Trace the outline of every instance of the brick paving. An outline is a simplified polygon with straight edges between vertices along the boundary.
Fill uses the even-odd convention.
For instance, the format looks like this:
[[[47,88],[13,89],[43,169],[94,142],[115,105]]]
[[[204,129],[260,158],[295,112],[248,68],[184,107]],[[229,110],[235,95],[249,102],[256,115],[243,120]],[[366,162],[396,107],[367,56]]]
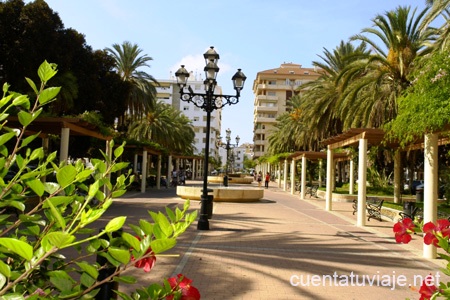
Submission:
[[[393,222],[372,220],[364,227],[357,227],[350,202],[333,202],[333,212],[325,212],[325,199],[300,199],[299,195],[293,195],[273,187],[265,190],[264,198],[260,202],[248,203],[214,203],[214,214],[208,231],[198,231],[195,223],[179,239],[177,246],[169,252],[170,256],[158,257],[154,269],[149,273],[133,270],[129,270],[143,282],[161,282],[161,278],[181,273],[193,280],[193,285],[199,289],[203,299],[381,299],[419,299],[418,286],[414,286],[414,279],[437,271],[445,262],[441,260],[427,260],[422,258],[422,241],[420,235],[414,236],[414,241],[407,245],[396,244],[392,232]],[[150,189],[145,193],[130,192],[126,196],[115,201],[104,220],[116,215],[128,215],[128,223],[135,223],[142,218],[148,218],[148,210],[163,210],[166,205],[173,206],[182,205],[184,200],[177,197],[174,188],[160,190]],[[137,287],[120,284],[121,291],[128,292]],[[199,209],[200,203],[194,200],[191,204],[191,209]],[[444,275],[440,273],[441,280],[447,281]],[[399,282],[404,286],[392,285]]]

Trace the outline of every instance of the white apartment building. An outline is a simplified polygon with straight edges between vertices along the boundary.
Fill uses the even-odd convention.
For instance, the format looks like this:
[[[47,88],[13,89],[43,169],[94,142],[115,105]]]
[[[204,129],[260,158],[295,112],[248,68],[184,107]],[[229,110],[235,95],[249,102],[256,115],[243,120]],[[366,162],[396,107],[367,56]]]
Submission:
[[[321,75],[316,68],[303,68],[302,65],[290,63],[283,63],[277,68],[258,72],[253,85],[253,92],[255,96],[254,103],[254,133],[253,140],[254,146],[253,150],[255,159],[266,154],[269,146],[268,138],[276,122],[277,117],[289,110],[286,101],[290,99],[295,93],[302,93],[301,86],[307,82],[316,80]]]
[[[231,173],[240,172],[242,172],[244,168],[244,157],[246,154],[246,147],[244,146],[240,146],[236,147],[231,147],[229,155],[229,169]],[[224,148],[220,147],[219,150],[219,154],[222,164],[223,170],[225,170],[227,162],[227,150]]]
[[[196,150],[193,154],[198,155],[203,155],[206,141],[206,113],[204,110],[197,107],[192,103],[183,101],[180,98],[179,87],[175,78],[167,80],[156,79],[161,85],[156,87],[158,100],[171,105],[187,116],[193,123],[195,135],[195,146]],[[209,155],[212,157],[218,158],[217,136],[220,136],[221,126],[221,109],[211,112]],[[198,80],[191,74],[190,78],[194,79],[188,81],[195,93],[204,93],[204,87],[203,80]],[[215,94],[222,94],[222,90],[220,86],[216,86]]]

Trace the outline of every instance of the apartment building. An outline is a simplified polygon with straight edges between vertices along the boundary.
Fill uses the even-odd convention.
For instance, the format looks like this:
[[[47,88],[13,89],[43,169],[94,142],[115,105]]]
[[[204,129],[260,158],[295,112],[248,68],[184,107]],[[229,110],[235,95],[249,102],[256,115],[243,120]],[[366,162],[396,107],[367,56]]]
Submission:
[[[301,86],[310,81],[316,80],[321,75],[316,68],[303,68],[301,64],[283,63],[280,67],[258,72],[253,85],[253,92],[255,96],[254,103],[254,131],[253,140],[254,146],[253,150],[254,158],[260,157],[267,153],[269,144],[268,139],[273,128],[276,123],[276,118],[290,109],[286,103],[292,96],[298,93],[302,93]]]
[[[195,135],[195,146],[196,150],[193,154],[203,155],[206,141],[206,112],[203,110],[197,107],[192,103],[180,100],[180,92],[179,87],[177,84],[176,77],[171,79],[156,79],[161,85],[156,87],[158,100],[168,104],[179,110],[191,120],[193,124]],[[218,157],[217,137],[220,136],[221,126],[221,109],[211,112],[210,135],[210,148],[209,152],[210,157]],[[188,81],[195,93],[204,93],[204,85],[202,80],[191,74],[190,78],[194,79]],[[216,86],[215,94],[221,94],[222,90],[220,86]]]

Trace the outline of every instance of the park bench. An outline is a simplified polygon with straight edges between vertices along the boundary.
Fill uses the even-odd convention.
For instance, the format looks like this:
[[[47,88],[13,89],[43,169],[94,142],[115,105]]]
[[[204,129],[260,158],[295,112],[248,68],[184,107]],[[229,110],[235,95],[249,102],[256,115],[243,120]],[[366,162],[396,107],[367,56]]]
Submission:
[[[366,207],[368,215],[368,220],[369,222],[371,218],[376,219],[377,219],[382,222],[381,214],[381,210],[384,200],[376,197],[367,197],[366,200]],[[353,210],[353,216],[358,210],[358,204],[357,199],[355,199],[352,204]]]
[[[310,197],[314,197],[313,196],[317,198],[317,195],[318,185],[312,185],[314,186],[307,187],[305,194],[306,195],[310,195]]]

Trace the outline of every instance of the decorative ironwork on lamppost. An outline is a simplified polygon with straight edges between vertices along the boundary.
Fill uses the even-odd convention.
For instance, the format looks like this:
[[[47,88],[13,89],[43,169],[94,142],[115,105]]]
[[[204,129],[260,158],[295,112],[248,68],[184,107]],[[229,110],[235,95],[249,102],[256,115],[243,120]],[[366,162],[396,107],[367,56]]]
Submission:
[[[228,187],[228,173],[230,168],[229,164],[230,158],[230,150],[233,148],[238,147],[240,139],[240,137],[236,135],[235,141],[236,139],[236,144],[232,144],[230,143],[231,139],[231,130],[228,128],[226,131],[226,135],[225,139],[226,141],[225,145],[221,140],[221,138],[219,135],[218,140],[218,146],[226,149],[226,166],[225,175],[227,179],[224,178],[224,185]]]
[[[213,94],[217,85],[216,77],[219,70],[217,63],[219,59],[219,54],[214,50],[213,46],[203,55],[205,60],[206,65],[204,69],[206,77],[204,81],[204,93],[195,93],[192,88],[187,82],[189,74],[184,65],[176,71],[175,75],[180,89],[180,100],[193,103],[197,107],[202,109],[207,113],[206,124],[206,137],[204,162],[203,185],[201,199],[200,215],[197,227],[198,230],[209,230],[208,211],[208,207],[212,208],[213,195],[208,195],[209,191],[207,185],[209,155],[210,133],[211,112],[227,105],[237,104],[240,96],[240,92],[243,88],[246,77],[240,69],[233,75],[232,80],[236,95],[231,95]]]

